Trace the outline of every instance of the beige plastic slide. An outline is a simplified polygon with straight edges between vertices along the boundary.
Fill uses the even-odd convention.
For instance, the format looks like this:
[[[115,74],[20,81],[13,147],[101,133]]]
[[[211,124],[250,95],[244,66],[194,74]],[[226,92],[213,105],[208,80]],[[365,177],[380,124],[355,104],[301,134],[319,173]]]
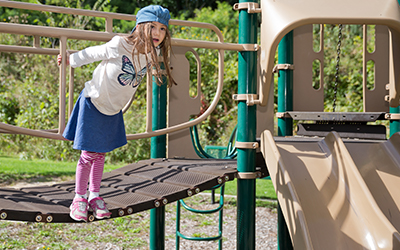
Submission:
[[[387,141],[346,140],[342,140],[336,132],[331,133],[324,139],[308,139],[292,137],[280,137],[274,138],[268,130],[262,133],[261,144],[261,149],[266,161],[291,237],[295,249],[400,249],[400,133],[395,134]]]

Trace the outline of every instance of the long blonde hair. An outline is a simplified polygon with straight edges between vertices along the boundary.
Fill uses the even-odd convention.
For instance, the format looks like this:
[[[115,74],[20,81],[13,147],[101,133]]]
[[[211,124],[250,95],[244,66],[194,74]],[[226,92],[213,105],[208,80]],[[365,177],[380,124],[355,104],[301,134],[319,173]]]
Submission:
[[[127,41],[132,44],[134,48],[132,52],[132,58],[139,55],[135,53],[140,53],[145,54],[146,59],[146,63],[148,66],[148,70],[152,70],[154,67],[156,73],[155,75],[158,80],[157,83],[159,86],[163,83],[162,76],[162,71],[159,64],[158,57],[156,52],[156,48],[153,43],[151,32],[153,26],[152,22],[144,22],[146,23],[141,23],[136,26],[136,30],[126,37]],[[168,87],[171,87],[174,83],[176,86],[176,83],[172,77],[168,58],[171,51],[171,36],[169,31],[167,27],[165,37],[161,44],[159,45],[163,59],[164,64],[167,77],[168,77]],[[150,52],[150,58],[148,58],[148,52]],[[137,67],[134,64],[136,72]]]

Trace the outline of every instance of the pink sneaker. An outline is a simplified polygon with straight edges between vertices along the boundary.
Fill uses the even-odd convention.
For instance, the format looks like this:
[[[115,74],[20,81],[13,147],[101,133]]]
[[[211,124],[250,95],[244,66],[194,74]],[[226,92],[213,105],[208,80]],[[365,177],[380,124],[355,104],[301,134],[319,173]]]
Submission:
[[[83,221],[87,222],[88,212],[88,200],[83,198],[74,198],[72,203],[70,207],[70,217],[75,220],[78,221]]]
[[[98,219],[110,218],[111,216],[111,212],[108,210],[104,201],[101,197],[95,197],[97,198],[93,198],[89,203],[90,208],[93,210],[93,215]]]

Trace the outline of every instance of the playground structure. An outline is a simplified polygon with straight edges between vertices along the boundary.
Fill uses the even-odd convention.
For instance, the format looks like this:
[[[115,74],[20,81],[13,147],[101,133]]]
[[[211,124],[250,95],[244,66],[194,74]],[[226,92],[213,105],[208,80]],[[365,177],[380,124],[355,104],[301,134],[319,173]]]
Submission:
[[[319,0],[293,1],[261,0],[261,5],[254,2],[240,2],[233,7],[239,11],[239,44],[227,44],[216,27],[209,24],[171,20],[171,24],[210,28],[219,35],[219,42],[172,39],[175,57],[171,57],[171,65],[182,70],[173,72],[177,82],[188,82],[188,63],[184,55],[189,51],[197,55],[192,48],[219,49],[219,82],[215,98],[208,110],[196,120],[187,122],[188,116],[198,112],[199,99],[186,98],[188,85],[182,84],[169,92],[168,129],[165,120],[150,118],[165,115],[166,110],[150,110],[150,106],[166,107],[166,100],[148,100],[147,133],[128,135],[128,140],[154,136],[157,151],[152,149],[152,160],[130,165],[106,175],[103,181],[110,189],[110,200],[116,190],[123,190],[114,198],[113,217],[150,209],[153,217],[150,249],[163,249],[163,207],[172,201],[184,198],[234,178],[238,178],[238,198],[237,249],[255,249],[255,178],[265,176],[266,172],[257,173],[255,157],[259,143],[277,193],[280,206],[279,248],[315,249],[400,249],[400,196],[396,190],[400,177],[400,144],[398,131],[400,86],[399,72],[400,10],[398,0],[323,1]],[[363,73],[364,77],[364,113],[324,112],[324,83],[317,89],[312,88],[312,62],[317,59],[323,64],[323,50],[316,52],[312,50],[312,24],[376,24],[375,52],[364,51]],[[188,148],[190,138],[188,128],[203,121],[214,109],[222,89],[223,69],[223,50],[239,50],[239,92],[232,97],[238,104],[237,161],[203,160],[188,160],[196,156]],[[0,51],[23,53],[61,54],[65,56],[67,39],[87,39],[107,42],[113,35],[111,18],[134,20],[134,16],[27,4],[1,0],[0,6],[103,16],[107,19],[106,32],[84,31],[0,23],[0,32],[39,36],[60,37],[60,50],[41,48],[36,42],[33,48],[0,45]],[[175,181],[165,176],[187,175],[186,169],[201,170],[205,165],[214,171],[213,177],[204,177],[201,181],[168,189],[169,193],[155,197],[147,190],[134,190],[134,178],[147,178],[161,184],[156,193]],[[62,205],[68,197],[57,201],[52,197],[58,187],[66,195],[74,185],[66,182],[43,196],[44,190],[23,190],[17,191],[1,190],[0,197],[1,219],[13,219],[13,203],[22,193],[37,194],[47,201],[55,201]],[[59,128],[51,132],[30,130],[0,123],[1,132],[25,134],[60,140],[64,127],[66,109],[60,105]],[[278,137],[273,137],[273,80],[273,71],[278,71]],[[366,64],[370,59],[375,63],[374,89],[366,88]],[[379,119],[390,119],[391,138],[386,141],[386,130],[366,124]],[[310,125],[300,125],[302,137],[292,137],[292,120],[316,121]],[[60,103],[65,103],[66,67],[60,67]],[[256,43],[257,13],[261,13],[261,48]],[[140,207],[131,206],[132,192],[142,198]],[[38,215],[32,204],[26,202],[24,207],[32,212],[28,220]],[[164,91],[148,81],[148,91]],[[49,221],[49,212],[43,212],[40,221]],[[274,57],[279,43],[278,64],[274,66]],[[165,133],[169,133],[168,140],[168,154],[165,150]],[[187,156],[186,160],[158,159]],[[177,114],[172,111],[174,107],[186,108]],[[74,102],[71,98],[68,103],[70,111]],[[69,89],[73,89],[73,80],[71,76]],[[12,205],[8,208],[2,207],[7,202]],[[15,219],[22,218],[17,210]],[[195,172],[192,178],[203,175]],[[52,215],[51,221],[57,222],[57,218]],[[43,210],[56,208],[54,204]],[[257,52],[260,58],[257,66]],[[261,135],[261,142],[255,139]],[[180,179],[174,183],[185,182]]]
[[[165,225],[165,205],[219,185],[238,176],[236,168],[236,161],[216,160],[183,160],[175,159],[171,162],[167,157],[166,146],[166,133],[178,134],[180,130],[187,129],[208,117],[217,104],[222,90],[224,48],[239,51],[256,51],[259,47],[245,45],[224,43],[221,33],[214,25],[210,24],[175,20],[171,20],[169,24],[193,27],[198,27],[213,30],[219,38],[218,42],[172,39],[174,55],[171,59],[171,66],[176,69],[173,76],[180,84],[180,88],[173,88],[178,91],[189,87],[189,72],[180,69],[190,69],[185,54],[188,50],[197,55],[191,47],[198,48],[217,49],[219,56],[219,69],[218,84],[215,97],[209,108],[197,119],[180,124],[173,120],[174,114],[170,112],[168,116],[168,127],[166,126],[167,98],[166,85],[159,86],[153,82],[151,76],[147,75],[147,96],[161,96],[161,98],[147,98],[147,119],[146,132],[133,135],[127,135],[127,139],[152,138],[151,160],[132,164],[109,174],[109,182],[102,181],[102,196],[107,197],[107,202],[111,204],[112,217],[124,216],[141,211],[150,209],[150,249],[164,249]],[[32,36],[34,40],[32,47],[0,45],[2,52],[42,54],[55,56],[61,54],[65,59],[67,39],[87,40],[105,42],[109,40],[115,35],[112,31],[112,19],[120,19],[134,21],[136,16],[65,8],[9,1],[0,1],[0,6],[13,8],[92,16],[106,18],[106,32],[100,32],[7,23],[0,23],[0,32],[5,33]],[[24,189],[18,190],[6,188],[0,190],[1,217],[4,220],[15,220],[45,222],[72,222],[68,216],[68,204],[73,191],[73,183],[63,183],[56,186],[43,186],[32,189]],[[67,119],[65,114],[70,114],[73,106],[73,94],[69,92],[69,99],[66,100],[66,73],[65,60],[60,68],[59,95],[59,103],[68,105],[59,105],[59,128],[49,130],[33,130],[9,125],[4,123],[0,123],[0,130],[4,133],[15,133],[59,140],[63,139],[61,135]],[[52,37],[59,38],[60,44],[60,49],[46,48],[40,48],[40,37]],[[195,102],[199,102],[199,98],[190,100],[183,98],[183,103],[178,104],[178,113],[187,114],[184,108]],[[169,111],[174,105],[174,96],[182,98],[179,93],[169,91]],[[69,68],[69,80],[68,89],[72,91],[74,82],[74,70]],[[257,176],[266,176],[265,171],[257,173]],[[168,150],[168,157],[173,154],[173,150]],[[255,178],[256,174],[252,172],[250,178]],[[168,140],[173,142],[173,136],[169,136]],[[183,95],[187,96],[189,92],[185,91]],[[194,111],[188,110],[197,114],[200,110]]]
[[[398,221],[400,198],[396,191],[399,180],[398,122],[398,72],[398,39],[399,5],[398,1],[308,1],[287,3],[282,1],[262,1],[261,47],[265,52],[265,56],[261,56],[261,67],[264,74],[261,95],[268,95],[269,86],[273,86],[270,80],[273,66],[273,58],[269,53],[274,53],[279,42],[278,63],[282,67],[285,80],[278,82],[278,90],[286,94],[278,96],[278,135],[286,137],[273,137],[270,131],[263,132],[261,138],[261,149],[266,160],[269,173],[276,189],[282,215],[281,219],[286,221],[279,232],[283,240],[279,242],[283,248],[310,249],[398,249],[400,245],[399,229],[400,225]],[[312,24],[359,24],[364,26],[363,97],[363,113],[324,112],[323,80],[318,90],[312,87],[312,62],[317,59],[321,64],[320,79],[323,79],[324,45],[321,37],[320,51],[314,51],[312,45]],[[373,52],[368,52],[366,47],[366,24],[375,24],[375,47]],[[369,59],[375,62],[374,72],[375,80],[373,88],[367,88],[366,77],[366,66]],[[386,141],[386,128],[366,124],[378,119],[390,119],[391,139]],[[298,134],[309,136],[317,136],[321,138],[299,137],[288,137],[292,135],[292,119],[310,121],[315,123],[298,124]],[[285,243],[285,232],[289,236]]]

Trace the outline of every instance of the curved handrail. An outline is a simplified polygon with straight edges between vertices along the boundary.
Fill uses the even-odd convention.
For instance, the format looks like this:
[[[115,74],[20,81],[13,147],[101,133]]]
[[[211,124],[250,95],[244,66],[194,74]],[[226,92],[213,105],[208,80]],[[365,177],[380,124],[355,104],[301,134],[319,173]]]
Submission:
[[[190,133],[193,146],[194,149],[196,154],[201,158],[217,158],[205,152],[199,141],[198,132],[197,126],[194,126],[190,128]],[[224,159],[234,159],[237,155],[236,147],[234,145],[232,148],[233,140],[236,140],[237,128],[237,124],[231,134],[228,145],[226,148],[226,152],[225,157],[221,158]]]
[[[165,134],[178,131],[198,124],[206,119],[213,111],[217,105],[220,97],[222,93],[223,85],[224,63],[224,50],[219,50],[219,60],[218,81],[216,93],[212,102],[206,111],[201,115],[195,119],[187,122],[170,127],[150,132],[141,133],[132,135],[133,134],[127,135],[127,139],[139,139],[151,137]]]
[[[219,73],[218,79],[217,90],[214,99],[209,107],[202,115],[195,119],[187,122],[170,127],[154,131],[135,134],[128,134],[127,137],[128,140],[147,138],[151,137],[165,134],[181,130],[198,124],[206,119],[213,111],[218,103],[220,97],[222,93],[223,85],[223,77],[224,67],[223,63],[224,51],[219,49]],[[0,123],[0,129],[3,129],[12,132],[29,135],[47,138],[53,139],[62,139],[62,137],[60,138],[60,134],[56,134],[44,131],[22,128],[4,123]]]

